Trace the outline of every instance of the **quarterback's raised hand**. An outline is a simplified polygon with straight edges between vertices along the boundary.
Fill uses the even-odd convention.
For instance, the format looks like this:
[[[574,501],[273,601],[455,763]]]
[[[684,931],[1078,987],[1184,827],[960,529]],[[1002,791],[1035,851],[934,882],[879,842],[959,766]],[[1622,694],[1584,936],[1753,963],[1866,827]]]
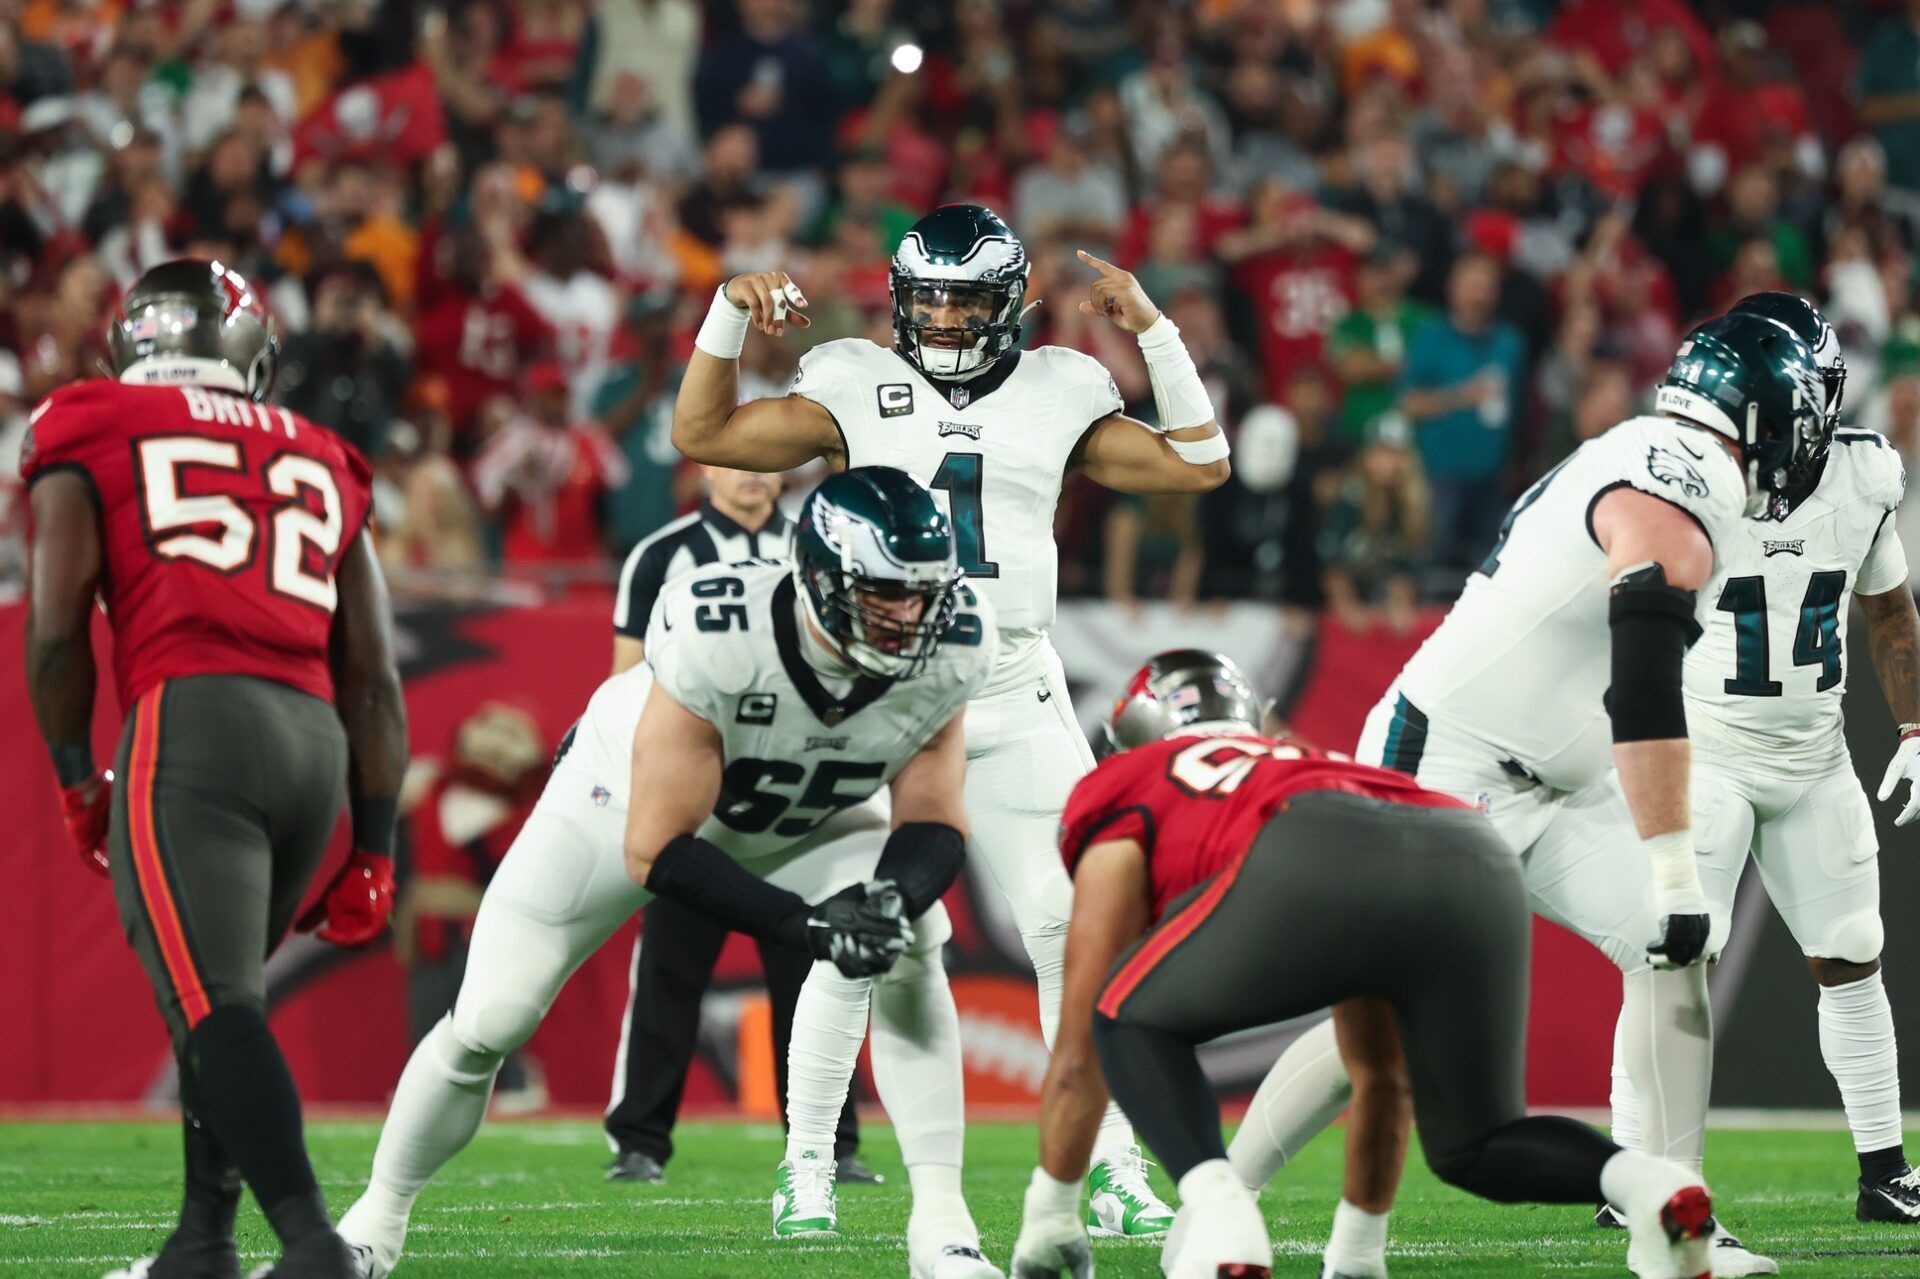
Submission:
[[[725,295],[731,304],[747,309],[752,324],[761,331],[772,336],[782,336],[788,321],[802,328],[810,327],[810,321],[802,311],[809,305],[798,287],[784,271],[749,272],[733,277],[725,287]]]
[[[1877,793],[1878,800],[1885,801],[1894,795],[1899,784],[1903,779],[1910,784],[1906,801],[1895,819],[1895,826],[1907,825],[1920,815],[1920,726],[1907,725],[1901,735],[1897,749],[1884,774]]]
[[[1089,315],[1104,315],[1122,330],[1136,334],[1143,332],[1160,317],[1160,311],[1150,300],[1133,274],[1080,249],[1076,255],[1099,275],[1091,284],[1090,299],[1079,303],[1079,311]]]
[[[814,958],[830,960],[847,978],[871,977],[887,972],[915,937],[904,916],[903,901],[897,889],[887,880],[851,885],[812,907],[806,920],[807,945]]]

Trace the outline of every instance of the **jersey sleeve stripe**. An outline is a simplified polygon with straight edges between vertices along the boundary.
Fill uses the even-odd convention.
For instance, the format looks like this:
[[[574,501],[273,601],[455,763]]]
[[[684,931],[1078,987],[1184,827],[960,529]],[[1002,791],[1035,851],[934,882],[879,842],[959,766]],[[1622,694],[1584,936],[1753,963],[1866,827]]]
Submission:
[[[1616,489],[1628,488],[1665,503],[1684,514],[1695,523],[1712,546],[1713,538],[1705,523],[1697,513],[1687,507],[1660,494],[1642,487],[1629,480],[1617,480],[1606,485],[1596,491],[1589,503],[1584,518],[1586,531],[1596,547],[1605,550],[1600,545],[1593,523],[1594,514],[1601,500]]]
[[[1166,919],[1148,935],[1143,944],[1110,980],[1100,994],[1095,1009],[1105,1017],[1118,1018],[1126,1002],[1162,961],[1182,944],[1212,913],[1231,887],[1245,861],[1244,853],[1215,877],[1213,882],[1181,910]]]
[[[163,680],[152,687],[137,703],[126,800],[135,879],[160,954],[189,1030],[211,1013],[210,1000],[193,959],[186,929],[167,873],[155,813],[155,800],[162,706],[168,682]]]
[[[1116,808],[1103,815],[1082,833],[1071,850],[1066,850],[1066,864],[1070,874],[1088,848],[1097,841],[1102,833],[1123,818],[1132,815],[1137,815],[1145,826],[1143,850],[1150,858],[1156,834],[1153,815],[1150,809],[1143,805],[1130,805]]]

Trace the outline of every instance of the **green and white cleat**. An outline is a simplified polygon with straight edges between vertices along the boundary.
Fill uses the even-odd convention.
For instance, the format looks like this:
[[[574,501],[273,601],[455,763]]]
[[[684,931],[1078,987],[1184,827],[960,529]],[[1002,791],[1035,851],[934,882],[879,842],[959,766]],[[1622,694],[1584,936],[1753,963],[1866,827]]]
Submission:
[[[1089,1235],[1105,1237],[1150,1238],[1164,1235],[1172,1225],[1175,1213],[1150,1187],[1146,1170],[1151,1166],[1134,1144],[1122,1154],[1097,1161],[1089,1171],[1087,1179],[1088,1200],[1085,1219]]]
[[[831,1157],[821,1159],[808,1154],[799,1161],[785,1160],[778,1166],[776,1187],[772,1199],[773,1235],[783,1238],[837,1235],[837,1211],[835,1193],[835,1163]]]

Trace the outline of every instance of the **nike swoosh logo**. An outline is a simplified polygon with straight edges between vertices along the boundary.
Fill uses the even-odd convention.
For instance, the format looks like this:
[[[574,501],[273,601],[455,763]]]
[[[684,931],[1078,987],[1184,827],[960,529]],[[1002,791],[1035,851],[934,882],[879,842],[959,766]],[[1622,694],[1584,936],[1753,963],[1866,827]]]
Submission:
[[[1681,448],[1696,460],[1704,460],[1704,454],[1693,450],[1682,441],[1676,441]]]
[[[1041,691],[1037,696],[1039,702],[1044,703],[1051,699],[1052,695],[1050,691]]]
[[[1906,1203],[1899,1198],[1882,1189],[1876,1189],[1875,1193],[1902,1214],[1913,1219],[1920,1220],[1920,1205]]]

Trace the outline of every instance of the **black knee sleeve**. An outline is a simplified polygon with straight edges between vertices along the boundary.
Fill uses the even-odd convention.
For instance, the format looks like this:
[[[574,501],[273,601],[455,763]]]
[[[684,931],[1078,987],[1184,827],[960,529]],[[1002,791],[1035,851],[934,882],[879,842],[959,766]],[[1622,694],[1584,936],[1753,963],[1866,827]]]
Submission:
[[[1115,1020],[1096,1010],[1093,1019],[1094,1041],[1109,1092],[1176,1183],[1194,1167],[1209,1160],[1226,1158],[1217,1100],[1198,1063],[1196,1045],[1166,1032]]]

